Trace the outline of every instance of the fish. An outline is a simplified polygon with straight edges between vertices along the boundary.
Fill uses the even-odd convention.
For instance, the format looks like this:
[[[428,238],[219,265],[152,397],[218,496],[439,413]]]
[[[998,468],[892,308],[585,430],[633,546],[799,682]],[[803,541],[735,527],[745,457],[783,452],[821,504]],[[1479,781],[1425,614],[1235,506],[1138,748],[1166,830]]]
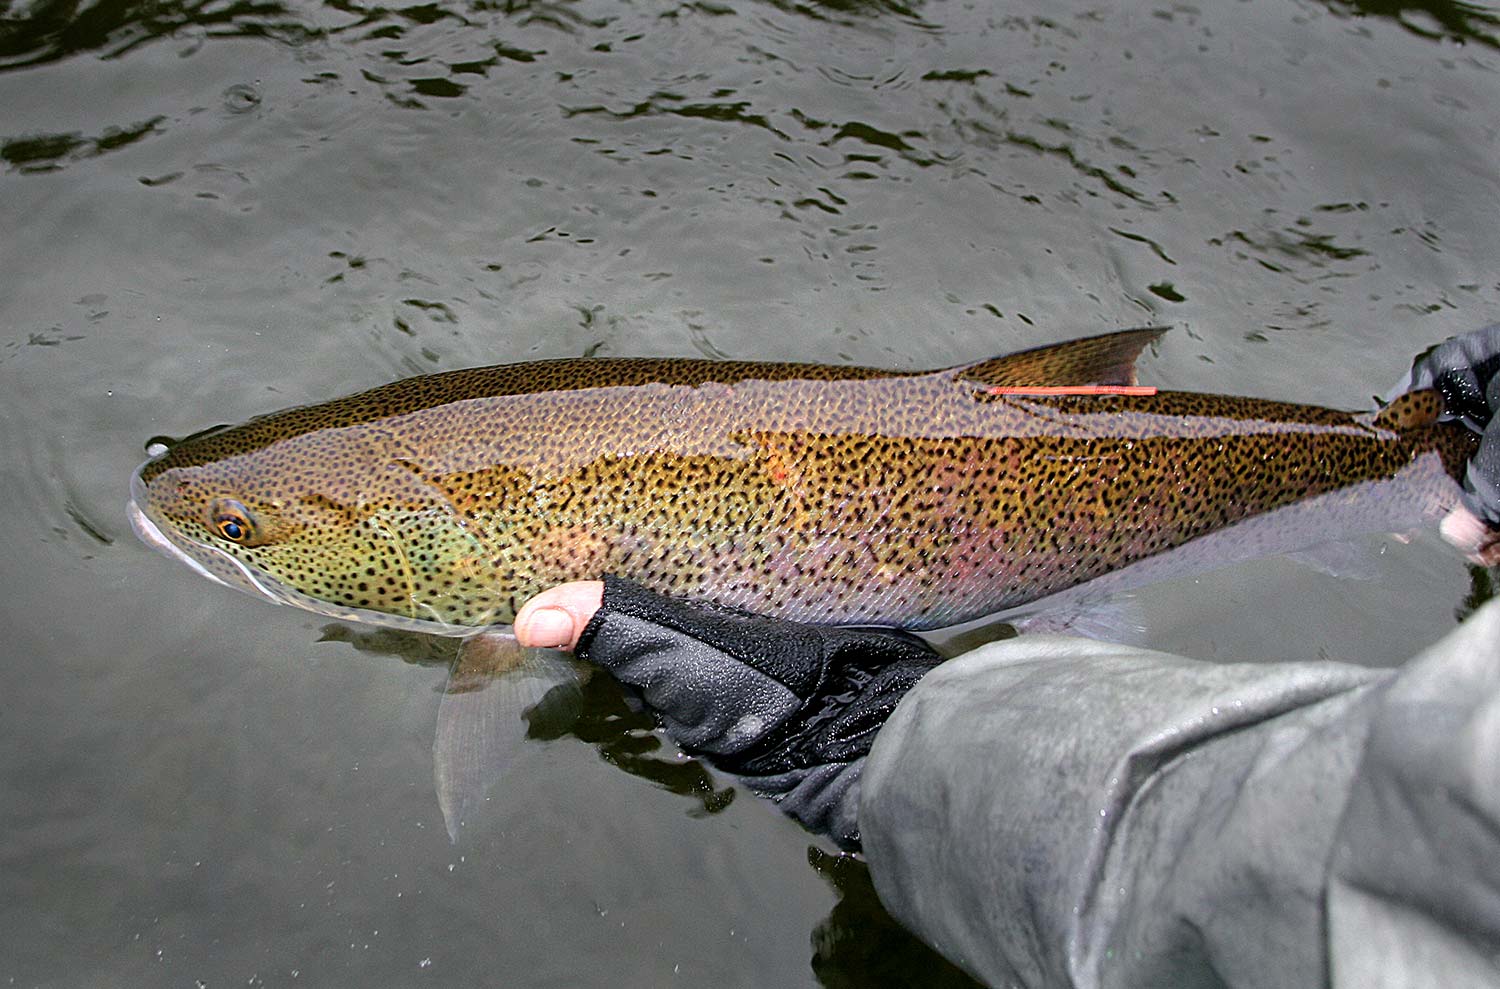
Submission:
[[[1140,387],[1136,360],[1166,329],[1142,327],[1072,340],[938,370],[653,358],[562,359],[458,370],[408,378],[334,401],[295,408],[191,435],[142,465],[131,478],[131,524],[145,542],[220,584],[336,619],[449,636],[503,632],[527,598],[550,586],[614,573],[663,594],[800,622],[932,630],[1022,608],[1069,592],[1149,577],[1173,554],[1232,533],[1237,556],[1284,552],[1307,544],[1310,530],[1334,539],[1352,532],[1398,530],[1441,518],[1460,503],[1459,479],[1479,437],[1446,415],[1441,396],[1428,388],[1407,392],[1375,411],[1355,412],[1255,398]]]
[[[1093,337],[930,373],[794,364],[603,358],[533,362],[412,377],[355,395],[193,435],[140,467],[132,480],[132,517],[201,574],[258,596],[342,619],[456,636],[509,624],[523,601],[548,586],[610,573],[630,577],[656,592],[808,623],[886,625],[918,630],[952,625],[1036,600],[1273,510],[1331,493],[1358,509],[1369,485],[1382,485],[1384,507],[1416,519],[1432,518],[1457,501],[1456,478],[1476,446],[1473,432],[1441,420],[1441,398],[1431,391],[1408,392],[1376,414],[1359,414],[1260,399],[1154,390],[1130,395],[1135,357],[1163,331],[1147,328]]]

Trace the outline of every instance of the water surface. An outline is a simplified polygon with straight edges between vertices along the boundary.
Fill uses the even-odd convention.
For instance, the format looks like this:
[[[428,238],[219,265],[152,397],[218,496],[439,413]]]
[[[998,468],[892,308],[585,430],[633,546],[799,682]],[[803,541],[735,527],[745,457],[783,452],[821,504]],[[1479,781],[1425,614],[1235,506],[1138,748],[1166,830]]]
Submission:
[[[122,985],[898,986],[964,983],[883,917],[863,873],[766,807],[657,744],[605,680],[590,685],[588,717],[575,733],[537,742],[458,845],[449,844],[432,791],[429,747],[443,669],[419,641],[374,641],[212,586],[134,542],[122,510],[145,441],[360,389],[409,373],[540,357],[650,354],[941,366],[1088,332],[1159,321],[1176,327],[1144,370],[1147,383],[1366,408],[1432,342],[1500,318],[1500,7],[1465,3],[1232,2],[1135,4],[746,0],[461,0],[389,7],[354,2],[0,2],[0,549],[6,646],[0,664],[0,982],[22,986]],[[1438,638],[1490,587],[1429,535],[1364,540],[1363,581],[1270,559],[1143,593],[1149,643],[1213,659],[1333,658],[1389,666]]]

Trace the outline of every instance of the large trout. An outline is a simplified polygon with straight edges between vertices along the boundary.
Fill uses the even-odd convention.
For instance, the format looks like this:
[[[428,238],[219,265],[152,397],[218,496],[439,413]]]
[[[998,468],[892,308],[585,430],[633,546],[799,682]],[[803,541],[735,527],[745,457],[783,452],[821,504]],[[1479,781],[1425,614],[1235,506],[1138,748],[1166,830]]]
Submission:
[[[665,593],[807,622],[877,624],[929,630],[1009,609],[1138,563],[1203,536],[1274,513],[1278,523],[1245,529],[1249,550],[1275,552],[1309,541],[1279,510],[1315,501],[1322,532],[1407,528],[1445,513],[1459,498],[1455,480],[1478,439],[1459,424],[1443,422],[1436,392],[1409,392],[1377,414],[1359,414],[1257,399],[1132,388],[1135,357],[1163,331],[1150,327],[1079,340],[944,370],[921,373],[817,365],[635,359],[561,360],[463,370],[411,378],[325,404],[293,409],[191,437],[142,466],[134,478],[132,516],[142,537],[222,583],[338,618],[455,635],[509,623],[524,600],[546,586],[613,572]]]

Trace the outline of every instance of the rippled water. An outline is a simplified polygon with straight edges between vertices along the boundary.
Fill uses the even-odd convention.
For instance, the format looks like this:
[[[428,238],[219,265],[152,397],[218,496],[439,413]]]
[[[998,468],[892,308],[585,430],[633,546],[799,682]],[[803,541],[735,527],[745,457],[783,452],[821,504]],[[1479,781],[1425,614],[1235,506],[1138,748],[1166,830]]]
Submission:
[[[6,646],[0,673],[0,980],[9,985],[962,985],[881,913],[859,864],[832,858],[774,811],[660,748],[607,682],[595,681],[577,731],[537,743],[457,846],[449,845],[432,791],[429,744],[444,669],[420,639],[373,640],[215,588],[135,543],[122,516],[128,478],[148,439],[356,390],[408,373],[517,359],[584,354],[681,354],[935,367],[1104,328],[1161,321],[1178,327],[1144,371],[1149,384],[1366,407],[1424,346],[1500,317],[1500,7],[1438,2],[1015,3],[752,0],[455,0],[392,8],[346,2],[0,0],[0,549]],[[1215,659],[1329,657],[1393,664],[1438,636],[1490,586],[1425,533],[1411,543],[1368,539],[1358,581],[1271,559],[1142,594],[1152,643]]]

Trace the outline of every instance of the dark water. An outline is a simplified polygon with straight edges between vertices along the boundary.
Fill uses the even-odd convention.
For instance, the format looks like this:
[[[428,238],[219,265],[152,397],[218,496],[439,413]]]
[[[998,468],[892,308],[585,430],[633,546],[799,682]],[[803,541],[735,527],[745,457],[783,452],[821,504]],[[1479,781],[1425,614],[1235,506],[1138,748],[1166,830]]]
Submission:
[[[456,847],[449,844],[432,790],[429,746],[443,670],[410,639],[363,652],[313,618],[213,587],[137,545],[122,517],[128,479],[147,439],[352,391],[408,373],[524,358],[590,354],[674,354],[936,366],[1109,327],[1164,321],[1178,327],[1145,371],[1149,384],[1366,407],[1426,345],[1500,318],[1500,7],[1460,3],[1245,2],[1132,4],[749,0],[454,0],[401,7],[264,0],[0,0],[0,609],[0,985],[886,986],[963,984],[880,913],[861,865],[832,858],[772,810],[660,748],[607,684],[595,682],[578,731],[536,744]],[[1440,636],[1490,585],[1422,533],[1412,542],[1365,539],[1364,580],[1337,579],[1285,560],[1266,560],[1142,594],[1153,644],[1217,659],[1328,657],[1391,665]]]

